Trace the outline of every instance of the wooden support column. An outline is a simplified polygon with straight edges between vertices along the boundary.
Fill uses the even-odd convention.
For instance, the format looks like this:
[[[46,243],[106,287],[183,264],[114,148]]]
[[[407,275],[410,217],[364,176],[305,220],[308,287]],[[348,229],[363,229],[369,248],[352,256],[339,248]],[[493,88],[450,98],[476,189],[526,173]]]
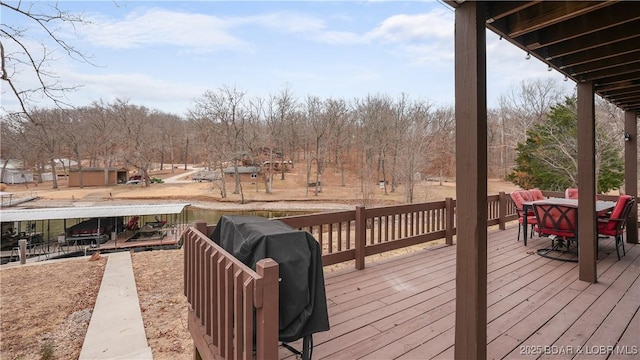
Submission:
[[[578,186],[580,197],[578,213],[579,279],[585,281],[593,283],[597,282],[597,271],[596,267],[597,251],[597,238],[595,204],[596,185],[595,168],[595,113],[594,90],[593,82],[577,83],[577,118],[578,140]]]
[[[455,352],[455,359],[486,359],[487,283],[487,120],[486,93],[486,73],[485,4],[481,2],[464,2],[455,10],[455,100],[456,138],[456,201],[457,229]]]
[[[625,194],[633,196],[637,198],[638,194],[637,183],[638,179],[637,172],[637,124],[638,114],[634,111],[627,110],[629,111],[625,111],[625,132],[630,135],[630,141],[625,141]],[[629,243],[638,243],[638,228],[636,219],[638,218],[638,207],[634,205],[629,216],[632,221],[628,221],[626,227],[626,241]]]

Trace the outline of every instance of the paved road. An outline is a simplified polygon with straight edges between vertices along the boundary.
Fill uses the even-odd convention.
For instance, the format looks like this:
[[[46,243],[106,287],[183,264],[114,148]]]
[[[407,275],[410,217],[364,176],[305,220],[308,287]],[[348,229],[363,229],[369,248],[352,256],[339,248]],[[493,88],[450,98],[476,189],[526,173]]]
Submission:
[[[189,168],[190,171],[185,173],[181,173],[181,174],[166,178],[164,180],[165,183],[188,183],[193,182],[189,179],[185,179],[189,176],[201,170],[199,169]]]

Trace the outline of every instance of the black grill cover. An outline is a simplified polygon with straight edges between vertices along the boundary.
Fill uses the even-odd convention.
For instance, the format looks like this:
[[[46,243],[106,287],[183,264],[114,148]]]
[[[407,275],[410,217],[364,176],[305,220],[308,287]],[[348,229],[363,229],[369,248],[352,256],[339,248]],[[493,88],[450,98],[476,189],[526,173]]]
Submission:
[[[329,330],[329,324],[321,255],[321,250],[318,243],[309,232],[294,229],[280,221],[256,216],[236,215],[223,215],[210,238],[224,249],[246,265],[255,270],[257,261],[266,258],[270,258],[279,263],[279,341],[291,342],[317,332]]]

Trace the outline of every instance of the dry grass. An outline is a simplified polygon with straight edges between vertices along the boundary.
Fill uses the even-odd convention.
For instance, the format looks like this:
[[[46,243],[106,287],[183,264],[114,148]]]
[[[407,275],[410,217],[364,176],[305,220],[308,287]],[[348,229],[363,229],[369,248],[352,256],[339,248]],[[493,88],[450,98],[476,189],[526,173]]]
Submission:
[[[0,359],[35,359],[47,357],[53,359],[69,359],[78,358],[100,285],[106,262],[104,258],[97,261],[89,261],[85,258],[59,262],[51,262],[44,265],[29,265],[0,271],[0,334],[1,338]]]

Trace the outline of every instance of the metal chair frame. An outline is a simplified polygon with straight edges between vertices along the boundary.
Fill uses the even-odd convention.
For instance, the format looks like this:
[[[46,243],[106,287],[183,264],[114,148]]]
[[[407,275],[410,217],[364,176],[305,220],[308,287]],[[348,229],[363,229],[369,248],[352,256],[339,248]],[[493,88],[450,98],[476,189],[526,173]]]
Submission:
[[[623,256],[627,254],[624,246],[623,235],[631,210],[636,203],[636,199],[630,196],[625,199],[626,202],[623,209],[620,213],[619,218],[598,218],[598,235],[614,236],[615,240],[616,253],[619,261],[621,258],[619,248],[621,245],[623,252]],[[615,222],[616,226],[612,229],[608,229],[604,228],[611,222]],[[610,215],[616,214],[616,208],[614,208]],[[597,245],[599,251],[599,241]],[[622,197],[617,200],[621,201]],[[619,207],[617,203],[615,207]]]
[[[558,204],[540,203],[533,205],[533,211],[537,220],[536,228],[540,236],[546,236],[551,239],[551,248],[538,249],[537,253],[541,256],[552,259],[573,262],[577,262],[578,245],[578,219],[576,207]],[[559,256],[553,256],[552,252],[559,252],[563,254],[571,253],[570,249],[572,241],[576,244],[575,258],[570,258]]]

